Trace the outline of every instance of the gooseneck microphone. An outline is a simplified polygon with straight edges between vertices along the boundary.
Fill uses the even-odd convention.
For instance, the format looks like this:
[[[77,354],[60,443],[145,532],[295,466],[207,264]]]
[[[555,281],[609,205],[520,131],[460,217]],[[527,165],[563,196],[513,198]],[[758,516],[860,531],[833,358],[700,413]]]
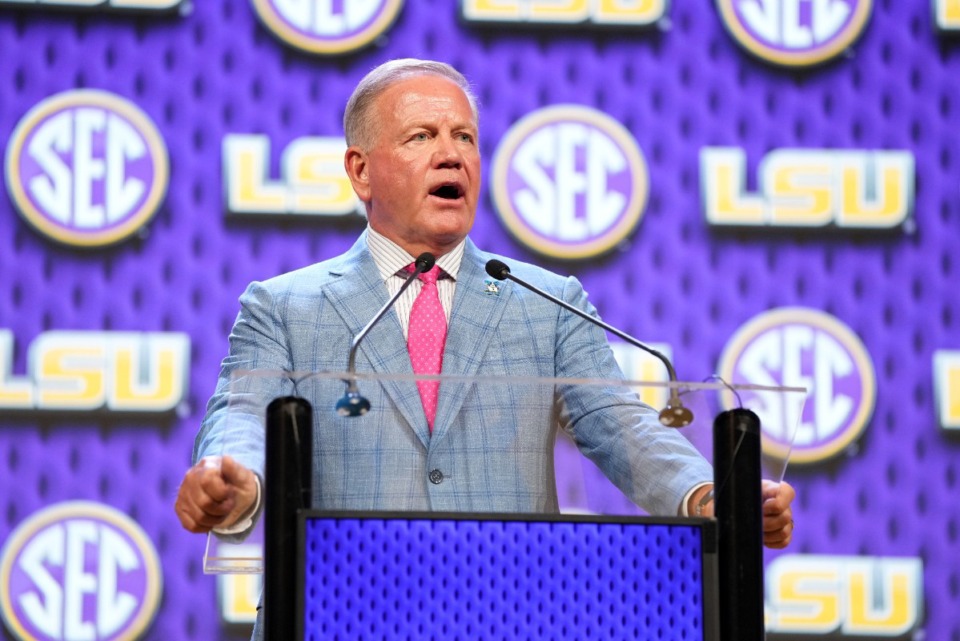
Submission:
[[[370,408],[370,402],[358,392],[355,376],[356,370],[355,363],[357,350],[360,343],[369,332],[381,319],[410,285],[419,275],[432,269],[436,261],[435,255],[425,251],[414,260],[414,268],[410,273],[399,289],[353,339],[349,355],[347,372],[350,376],[344,380],[347,386],[345,394],[335,405],[336,412],[340,415],[354,417],[366,414]]]
[[[659,413],[659,420],[664,426],[681,428],[689,425],[693,420],[693,413],[682,404],[676,387],[677,379],[676,374],[671,362],[661,353],[629,335],[613,327],[565,301],[550,294],[532,285],[513,275],[507,265],[498,259],[492,259],[486,263],[486,273],[497,280],[510,280],[615,335],[632,345],[652,355],[661,361],[666,367],[671,384],[668,403]]]

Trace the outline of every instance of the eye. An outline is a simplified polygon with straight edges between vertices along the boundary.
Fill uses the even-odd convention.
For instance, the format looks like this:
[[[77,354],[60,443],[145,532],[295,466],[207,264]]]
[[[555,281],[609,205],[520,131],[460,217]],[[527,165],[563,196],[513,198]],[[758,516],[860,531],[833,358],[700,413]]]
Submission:
[[[458,138],[461,142],[472,143],[474,139],[473,135],[469,133],[463,132],[458,135]]]
[[[420,132],[415,134],[414,134],[411,139],[411,140],[416,141],[424,141],[428,140],[428,134],[425,132]]]

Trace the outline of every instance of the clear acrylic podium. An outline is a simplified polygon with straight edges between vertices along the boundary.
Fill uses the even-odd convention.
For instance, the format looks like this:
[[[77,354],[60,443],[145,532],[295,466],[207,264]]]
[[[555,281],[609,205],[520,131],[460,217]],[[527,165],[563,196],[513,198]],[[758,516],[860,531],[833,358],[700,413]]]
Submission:
[[[205,454],[230,454],[259,473],[270,489],[276,469],[311,482],[286,524],[296,561],[289,585],[296,607],[297,638],[545,638],[583,638],[586,629],[602,638],[675,638],[729,641],[721,636],[719,530],[713,519],[679,517],[680,495],[675,488],[685,469],[701,470],[695,460],[713,461],[716,420],[734,408],[749,408],[757,418],[758,475],[769,480],[782,480],[794,434],[803,417],[805,389],[730,385],[716,381],[681,383],[568,379],[422,377],[390,375],[250,371],[237,376],[219,406],[219,431],[205,443]],[[264,466],[267,446],[266,408],[272,400],[295,397],[309,401],[310,443],[292,442],[297,451]],[[262,573],[262,525],[243,540],[209,537],[203,565],[207,573]],[[734,427],[722,476],[698,480],[716,481],[719,505],[726,486],[735,489],[738,460],[749,448],[747,429]],[[680,429],[660,427],[656,412],[673,398],[693,412],[693,423]],[[423,418],[417,384],[439,384],[441,401],[432,435]],[[371,406],[364,416],[340,416],[335,409],[350,380]],[[675,451],[683,452],[680,472],[660,464]]]

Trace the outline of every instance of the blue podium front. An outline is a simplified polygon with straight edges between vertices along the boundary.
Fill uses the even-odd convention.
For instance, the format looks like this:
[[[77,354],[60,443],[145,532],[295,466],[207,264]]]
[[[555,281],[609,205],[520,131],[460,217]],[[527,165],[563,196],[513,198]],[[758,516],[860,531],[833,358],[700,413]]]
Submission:
[[[450,640],[518,641],[524,639],[634,639],[666,641],[717,641],[716,525],[712,520],[632,517],[407,513],[363,513],[300,511],[300,569],[298,591],[300,638],[307,640],[335,639]]]

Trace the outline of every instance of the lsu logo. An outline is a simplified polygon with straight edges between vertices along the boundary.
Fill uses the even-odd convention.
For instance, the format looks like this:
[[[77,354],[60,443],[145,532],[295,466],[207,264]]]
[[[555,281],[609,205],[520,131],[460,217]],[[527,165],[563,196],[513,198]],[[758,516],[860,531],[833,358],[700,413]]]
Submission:
[[[170,333],[85,332],[53,331],[42,334],[31,345],[28,357],[29,374],[25,377],[12,377],[13,337],[11,331],[0,329],[0,409],[12,410],[91,411],[105,408],[110,411],[155,413],[170,411],[182,402],[187,390],[190,344],[186,334]]]
[[[839,56],[859,37],[872,11],[873,0],[717,0],[723,22],[736,41],[747,50],[763,60],[784,66],[799,67],[815,65]]]
[[[710,225],[721,226],[821,227],[830,225],[847,229],[888,229],[904,225],[912,217],[914,206],[915,165],[913,155],[905,151],[851,151],[780,149],[768,153],[759,166],[758,193],[748,193],[746,186],[747,178],[746,157],[742,149],[706,147],[701,152],[701,185],[705,216]]]
[[[953,31],[960,30],[960,0],[934,0],[935,21],[938,28],[943,31]]]
[[[243,624],[255,622],[262,588],[262,564],[251,563],[254,569],[238,569],[234,565],[232,573],[220,573],[217,577],[217,598],[221,621],[227,624]],[[230,545],[230,554],[249,559],[262,559],[263,553],[262,545],[245,544]]]
[[[766,628],[769,634],[800,636],[871,638],[905,638],[921,625],[924,607],[922,559],[913,558],[803,555],[784,555],[776,558],[765,570],[766,600]]]
[[[121,512],[102,504],[78,501],[57,504],[34,514],[15,530],[0,553],[0,615],[15,638],[24,641],[61,641],[85,639],[107,641],[138,638],[151,623],[159,605],[162,581],[158,557],[152,543],[137,523]]]
[[[168,12],[178,8],[183,4],[183,0],[0,0],[0,8],[7,6],[17,6],[41,8],[45,5],[56,6],[57,8],[100,9],[107,11],[156,12]]]
[[[617,341],[611,341],[611,347],[616,360],[627,381],[666,383],[669,378],[663,363],[653,356],[629,344]],[[668,400],[669,393],[667,388],[658,386],[640,387],[637,391],[641,401],[657,409],[664,407]],[[669,345],[656,343],[644,343],[664,355],[668,360],[672,358],[672,350]]]
[[[933,376],[938,418],[942,428],[946,430],[960,430],[960,351],[937,350],[934,355]]]
[[[58,94],[40,103],[24,116],[13,132],[6,156],[7,186],[14,204],[24,218],[42,234],[61,243],[82,247],[97,247],[119,242],[135,233],[149,221],[160,206],[168,186],[168,160],[166,147],[155,126],[139,108],[119,96],[96,90],[77,90]]]
[[[755,410],[762,422],[762,446],[765,454],[783,459],[789,454],[791,463],[812,463],[825,460],[841,452],[861,434],[872,414],[876,397],[875,371],[868,353],[857,335],[834,317],[816,310],[799,308],[780,308],[759,315],[741,327],[726,346],[718,367],[719,375],[730,384],[801,387],[811,392],[803,409],[774,393],[739,391],[745,407]]]
[[[340,54],[357,50],[369,44],[387,30],[396,18],[403,4],[402,0],[253,0],[253,6],[264,25],[282,41],[297,48],[314,54],[329,55]]]
[[[581,106],[563,105],[545,108],[527,115],[508,131],[496,152],[493,164],[493,197],[498,214],[507,228],[519,241],[547,256],[574,259],[596,256],[613,248],[635,229],[644,211],[649,189],[646,163],[634,139],[622,125],[603,113]]]
[[[641,401],[658,411],[665,407],[669,400],[669,389],[666,385],[670,380],[663,363],[654,356],[626,343],[612,340],[610,344],[616,360],[626,380],[654,384],[632,387]],[[709,430],[697,429],[695,424],[682,431],[683,436],[709,458],[712,448],[712,434]],[[701,394],[697,390],[680,389],[684,404],[699,416],[704,416],[699,407],[702,403]],[[646,342],[648,346],[664,355],[669,360],[673,359],[672,348],[669,344]],[[617,491],[611,487],[611,492]],[[703,412],[709,411],[704,407]]]
[[[463,0],[461,4],[461,15],[465,22],[523,24],[544,24],[548,25],[589,23],[597,25],[638,26],[649,25],[658,21],[665,15],[667,0],[564,0],[560,2],[553,0]]]
[[[356,213],[363,210],[344,169],[343,160],[346,145],[343,138],[304,137],[291,142],[285,150],[281,160],[281,180],[271,182],[268,177],[270,153],[270,141],[266,136],[233,134],[225,137],[223,143],[223,171],[228,214],[282,214],[328,216],[341,216]]]

